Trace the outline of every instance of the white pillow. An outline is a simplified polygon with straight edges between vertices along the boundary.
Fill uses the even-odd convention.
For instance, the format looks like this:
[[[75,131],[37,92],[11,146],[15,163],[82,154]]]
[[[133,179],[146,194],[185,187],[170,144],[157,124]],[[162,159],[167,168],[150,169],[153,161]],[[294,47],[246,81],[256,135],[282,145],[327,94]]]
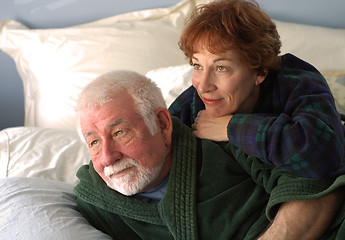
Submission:
[[[152,81],[156,82],[157,86],[161,88],[163,96],[166,101],[168,108],[172,102],[185,90],[192,85],[192,80],[191,82],[193,69],[189,64],[183,64],[185,65],[173,66],[165,68],[161,68],[152,70],[146,73],[146,77],[150,78]]]
[[[330,88],[334,97],[337,109],[339,113],[345,114],[345,70],[343,71],[323,71],[322,73],[327,81]]]
[[[32,30],[15,21],[0,21],[0,49],[10,55],[14,60],[24,85],[25,109],[25,126],[53,127],[54,128],[75,129],[75,102],[82,88],[97,76],[114,69],[130,69],[143,74],[152,69],[182,64],[187,62],[178,45],[179,36],[184,24],[185,17],[189,15],[195,4],[193,0],[183,0],[175,6],[164,8],[139,11],[107,18],[87,24],[65,28],[51,29],[40,29]]]
[[[345,29],[337,29],[315,26],[283,22],[274,20],[281,38],[282,44],[281,53],[291,53],[315,66],[319,71],[330,70],[345,70]]]
[[[37,177],[65,182],[75,185],[78,181],[76,173],[80,166],[89,163],[90,159],[89,153],[85,143],[81,139],[76,131],[60,129],[53,129],[33,127],[18,127],[14,128],[10,128],[0,131],[0,178],[23,176],[21,177]]]
[[[111,237],[91,226],[83,216],[78,212],[76,202],[76,196],[73,191],[73,186],[65,183],[48,180],[44,180],[37,178],[8,178],[0,180],[0,239],[33,240],[45,240],[49,239],[64,240],[72,240],[111,239]]]

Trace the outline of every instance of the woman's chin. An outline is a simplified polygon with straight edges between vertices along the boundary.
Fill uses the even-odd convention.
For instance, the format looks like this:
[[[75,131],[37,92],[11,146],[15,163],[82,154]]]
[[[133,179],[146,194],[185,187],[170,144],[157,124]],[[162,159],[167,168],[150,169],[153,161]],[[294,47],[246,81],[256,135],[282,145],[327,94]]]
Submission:
[[[214,118],[221,117],[225,115],[221,113],[223,112],[216,110],[218,109],[206,109],[208,108],[205,109],[208,116]]]
[[[236,114],[231,111],[224,111],[224,108],[207,107],[206,105],[205,111],[208,116],[214,118],[222,117],[224,116]]]

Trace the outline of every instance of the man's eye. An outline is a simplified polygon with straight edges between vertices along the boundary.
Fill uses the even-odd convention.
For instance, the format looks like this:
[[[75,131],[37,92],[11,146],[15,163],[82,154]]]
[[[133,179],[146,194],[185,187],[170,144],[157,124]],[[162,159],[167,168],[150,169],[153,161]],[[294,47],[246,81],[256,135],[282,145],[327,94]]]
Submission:
[[[123,130],[119,130],[114,133],[114,137],[117,137],[122,135],[126,132]]]
[[[90,141],[90,143],[88,144],[89,152],[92,154],[90,155],[94,155],[98,154],[101,148],[101,141],[99,140],[92,140],[94,141]]]
[[[89,147],[93,147],[98,145],[99,144],[99,140],[93,140],[95,141],[91,141],[89,145],[91,146]]]

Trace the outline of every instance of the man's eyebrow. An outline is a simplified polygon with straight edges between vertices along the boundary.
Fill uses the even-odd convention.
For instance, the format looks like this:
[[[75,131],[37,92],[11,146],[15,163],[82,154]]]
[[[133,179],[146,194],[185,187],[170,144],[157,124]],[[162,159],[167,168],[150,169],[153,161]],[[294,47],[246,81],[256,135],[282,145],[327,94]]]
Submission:
[[[83,134],[84,138],[86,138],[94,133],[95,132],[89,131],[91,132],[87,132]]]
[[[117,120],[111,123],[107,126],[107,128],[111,128],[125,122],[127,122],[126,120],[122,119],[117,119]],[[83,134],[84,138],[86,138],[91,135],[95,133],[95,131],[89,131],[91,132],[87,132]]]
[[[123,119],[117,119],[117,120],[109,124],[107,127],[111,127],[110,128],[125,122],[127,121]]]

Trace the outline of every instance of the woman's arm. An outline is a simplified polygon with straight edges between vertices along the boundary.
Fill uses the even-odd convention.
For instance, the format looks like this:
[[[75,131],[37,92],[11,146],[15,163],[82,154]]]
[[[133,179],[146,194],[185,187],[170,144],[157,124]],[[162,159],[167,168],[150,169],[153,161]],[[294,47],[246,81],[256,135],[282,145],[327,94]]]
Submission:
[[[339,208],[343,204],[345,197],[345,178],[343,175],[337,178],[316,179],[299,177],[293,174],[268,164],[263,163],[253,156],[248,155],[230,143],[226,144],[226,150],[230,152],[245,171],[248,172],[256,184],[262,186],[270,196],[266,211],[267,217],[272,220],[272,223],[259,239],[262,240],[267,240],[271,239],[278,240],[282,239],[287,240],[294,239],[316,239],[324,233],[332,221]]]
[[[270,226],[267,230],[258,240],[306,240],[319,239],[329,226],[341,204],[343,203],[345,194],[343,187],[330,194],[320,198],[311,200],[302,200],[283,203],[280,207],[275,218]]]

